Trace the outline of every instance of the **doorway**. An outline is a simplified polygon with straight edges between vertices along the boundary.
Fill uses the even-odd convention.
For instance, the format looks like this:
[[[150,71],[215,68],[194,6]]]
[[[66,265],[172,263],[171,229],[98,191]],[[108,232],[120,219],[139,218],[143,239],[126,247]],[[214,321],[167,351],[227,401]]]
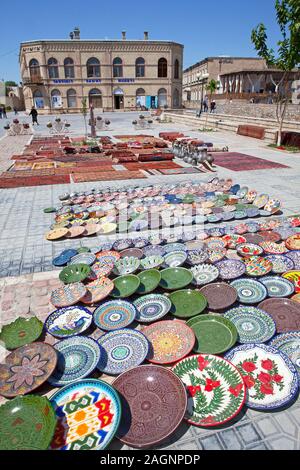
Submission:
[[[116,110],[119,110],[124,109],[124,96],[122,95],[115,95],[114,98],[114,106]]]

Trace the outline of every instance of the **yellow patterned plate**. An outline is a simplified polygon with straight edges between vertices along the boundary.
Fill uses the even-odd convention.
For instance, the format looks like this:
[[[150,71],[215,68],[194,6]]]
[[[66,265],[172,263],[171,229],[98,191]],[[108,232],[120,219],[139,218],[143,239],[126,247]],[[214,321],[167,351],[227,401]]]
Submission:
[[[295,286],[295,292],[296,294],[300,294],[300,271],[290,271],[282,275],[282,277],[292,282]]]

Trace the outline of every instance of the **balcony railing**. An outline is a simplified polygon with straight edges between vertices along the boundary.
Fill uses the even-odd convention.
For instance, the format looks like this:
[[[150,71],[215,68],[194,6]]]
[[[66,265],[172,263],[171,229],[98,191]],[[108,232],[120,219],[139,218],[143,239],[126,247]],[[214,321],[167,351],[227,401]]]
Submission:
[[[34,75],[29,77],[23,78],[23,84],[26,85],[34,85],[43,84],[43,78],[39,75]]]

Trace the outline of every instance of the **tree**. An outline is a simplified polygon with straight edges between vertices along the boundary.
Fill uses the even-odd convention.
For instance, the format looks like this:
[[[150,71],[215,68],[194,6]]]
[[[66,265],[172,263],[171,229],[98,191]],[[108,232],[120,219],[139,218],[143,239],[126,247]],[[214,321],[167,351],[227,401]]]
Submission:
[[[278,126],[278,136],[277,145],[281,146],[283,125],[289,100],[290,86],[292,79],[291,73],[300,62],[300,4],[299,0],[276,0],[275,5],[277,20],[281,33],[281,38],[277,43],[278,47],[276,53],[272,47],[268,47],[268,40],[267,31],[265,25],[261,22],[252,32],[251,39],[259,56],[266,60],[267,65],[283,71],[282,78],[278,83],[274,83],[276,87],[277,100],[276,115]]]
[[[6,87],[16,87],[19,85],[14,81],[6,81],[5,84]]]
[[[81,102],[82,104],[81,112],[83,116],[85,125],[85,138],[87,139],[88,134],[87,125],[87,115],[88,111],[87,104],[87,99],[88,98],[84,97]]]
[[[209,101],[209,105],[211,105],[212,100],[212,96],[216,91],[219,85],[219,82],[213,79],[212,78],[208,84],[207,83],[206,90],[209,92],[210,96]],[[207,112],[206,118],[206,122],[205,126],[207,127],[208,114]]]

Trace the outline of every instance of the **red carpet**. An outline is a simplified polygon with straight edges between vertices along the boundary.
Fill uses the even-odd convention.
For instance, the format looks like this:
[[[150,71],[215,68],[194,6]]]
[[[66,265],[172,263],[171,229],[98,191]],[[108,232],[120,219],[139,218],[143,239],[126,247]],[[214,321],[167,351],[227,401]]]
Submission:
[[[289,168],[289,167],[278,163],[266,160],[248,155],[234,152],[230,152],[228,153],[214,153],[213,155],[215,159],[214,164],[234,171],[248,171],[268,169],[283,168]]]

